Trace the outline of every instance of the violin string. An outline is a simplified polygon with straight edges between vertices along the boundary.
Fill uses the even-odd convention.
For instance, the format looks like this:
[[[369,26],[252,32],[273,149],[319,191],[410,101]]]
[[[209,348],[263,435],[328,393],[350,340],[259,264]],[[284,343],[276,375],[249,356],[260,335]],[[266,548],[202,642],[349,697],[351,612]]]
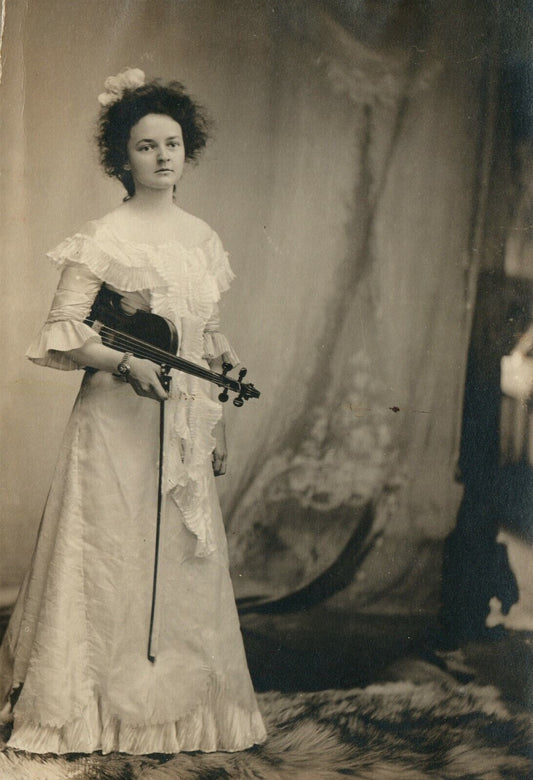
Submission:
[[[102,334],[104,344],[113,348],[117,347],[126,351],[133,351],[137,357],[148,359],[153,361],[171,365],[170,366],[183,370],[187,373],[192,373],[201,378],[213,381],[223,377],[222,376],[203,368],[197,364],[190,362],[156,349],[142,348],[136,344],[132,344],[127,338],[122,338],[115,336],[109,338],[108,334]],[[177,365],[172,366],[175,361]]]
[[[116,330],[100,322],[101,326],[99,333],[106,332],[115,336],[124,337],[132,344],[136,344],[141,348],[149,348],[153,351],[157,351],[164,355],[168,355],[172,357],[176,357],[171,353],[137,338],[134,336],[123,331]],[[100,321],[88,319],[84,322],[90,326],[95,324]]]
[[[217,383],[224,379],[226,383],[237,383],[237,380],[225,376],[205,369],[197,364],[185,360],[157,347],[148,344],[140,339],[112,328],[103,324],[99,331],[103,339],[111,337],[112,343],[106,344],[112,347],[116,344],[120,349],[124,348],[127,351],[133,349],[138,357],[142,357],[153,360],[154,356],[160,359],[164,362],[177,362],[191,369],[191,373],[199,377]],[[85,320],[86,324],[95,323],[95,321],[89,320]]]
[[[134,351],[137,357],[149,358],[153,360],[156,358],[162,361],[168,362],[176,359],[176,356],[158,352],[157,348],[143,347],[131,342],[127,337],[122,337],[115,334],[106,333],[103,329],[99,332],[104,342],[109,346],[122,348],[126,351]]]

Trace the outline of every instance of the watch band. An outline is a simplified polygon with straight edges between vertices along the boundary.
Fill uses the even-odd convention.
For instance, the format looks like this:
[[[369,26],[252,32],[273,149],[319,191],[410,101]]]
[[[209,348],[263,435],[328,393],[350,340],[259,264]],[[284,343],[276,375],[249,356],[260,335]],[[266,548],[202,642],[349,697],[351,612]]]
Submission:
[[[126,352],[122,357],[116,368],[116,373],[124,380],[122,381],[128,382],[129,376],[131,369],[130,360],[133,356],[132,353]]]

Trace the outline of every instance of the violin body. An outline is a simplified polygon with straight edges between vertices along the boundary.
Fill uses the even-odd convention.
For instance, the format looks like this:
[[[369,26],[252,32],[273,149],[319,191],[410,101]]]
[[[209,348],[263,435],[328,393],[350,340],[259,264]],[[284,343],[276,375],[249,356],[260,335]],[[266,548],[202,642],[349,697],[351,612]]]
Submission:
[[[104,345],[121,352],[129,352],[137,357],[148,359],[160,364],[163,376],[174,368],[212,383],[224,389],[218,397],[221,402],[227,401],[229,389],[238,395],[232,402],[239,408],[249,398],[259,398],[260,393],[252,383],[246,383],[242,381],[247,372],[245,368],[240,369],[238,379],[234,379],[226,374],[234,367],[224,362],[222,374],[213,371],[183,358],[177,356],[179,343],[177,329],[171,321],[154,313],[137,310],[130,314],[123,309],[121,302],[123,296],[102,285],[97,295],[85,324],[91,327],[99,334]],[[96,369],[86,368],[86,371],[93,373]]]
[[[170,320],[155,314],[141,310],[137,310],[131,314],[126,313],[122,307],[121,302],[122,296],[112,291],[104,285],[102,285],[94,301],[87,323],[92,325],[96,321],[108,327],[102,337],[103,343],[107,346],[124,351],[122,345],[116,344],[124,334],[131,336],[141,341],[170,353],[177,354],[179,344],[177,330],[174,324]]]

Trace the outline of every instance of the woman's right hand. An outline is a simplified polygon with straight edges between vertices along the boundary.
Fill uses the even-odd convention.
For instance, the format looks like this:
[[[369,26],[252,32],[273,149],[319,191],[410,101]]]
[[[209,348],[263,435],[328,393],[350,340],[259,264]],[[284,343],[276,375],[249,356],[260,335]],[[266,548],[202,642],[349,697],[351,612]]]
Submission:
[[[163,387],[160,381],[160,367],[151,361],[144,359],[135,357],[131,357],[129,361],[130,365],[130,372],[128,376],[128,382],[139,396],[150,398],[157,401],[168,399],[168,394]]]
[[[167,399],[168,395],[160,381],[160,366],[151,361],[131,356],[129,360],[130,370],[128,380],[134,390],[138,395],[158,401]],[[88,367],[116,374],[120,356],[118,351],[103,344],[99,341],[88,339],[83,345],[65,353],[81,367]]]

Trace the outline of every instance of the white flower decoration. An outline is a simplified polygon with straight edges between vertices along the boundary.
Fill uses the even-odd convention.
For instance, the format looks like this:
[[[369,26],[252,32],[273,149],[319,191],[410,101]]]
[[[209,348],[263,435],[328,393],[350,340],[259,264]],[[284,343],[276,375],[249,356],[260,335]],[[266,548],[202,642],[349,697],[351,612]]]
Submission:
[[[145,84],[145,75],[143,71],[137,68],[127,68],[115,76],[111,76],[107,78],[104,84],[105,91],[98,96],[98,100],[101,106],[106,107],[121,99],[125,89],[135,89]]]

